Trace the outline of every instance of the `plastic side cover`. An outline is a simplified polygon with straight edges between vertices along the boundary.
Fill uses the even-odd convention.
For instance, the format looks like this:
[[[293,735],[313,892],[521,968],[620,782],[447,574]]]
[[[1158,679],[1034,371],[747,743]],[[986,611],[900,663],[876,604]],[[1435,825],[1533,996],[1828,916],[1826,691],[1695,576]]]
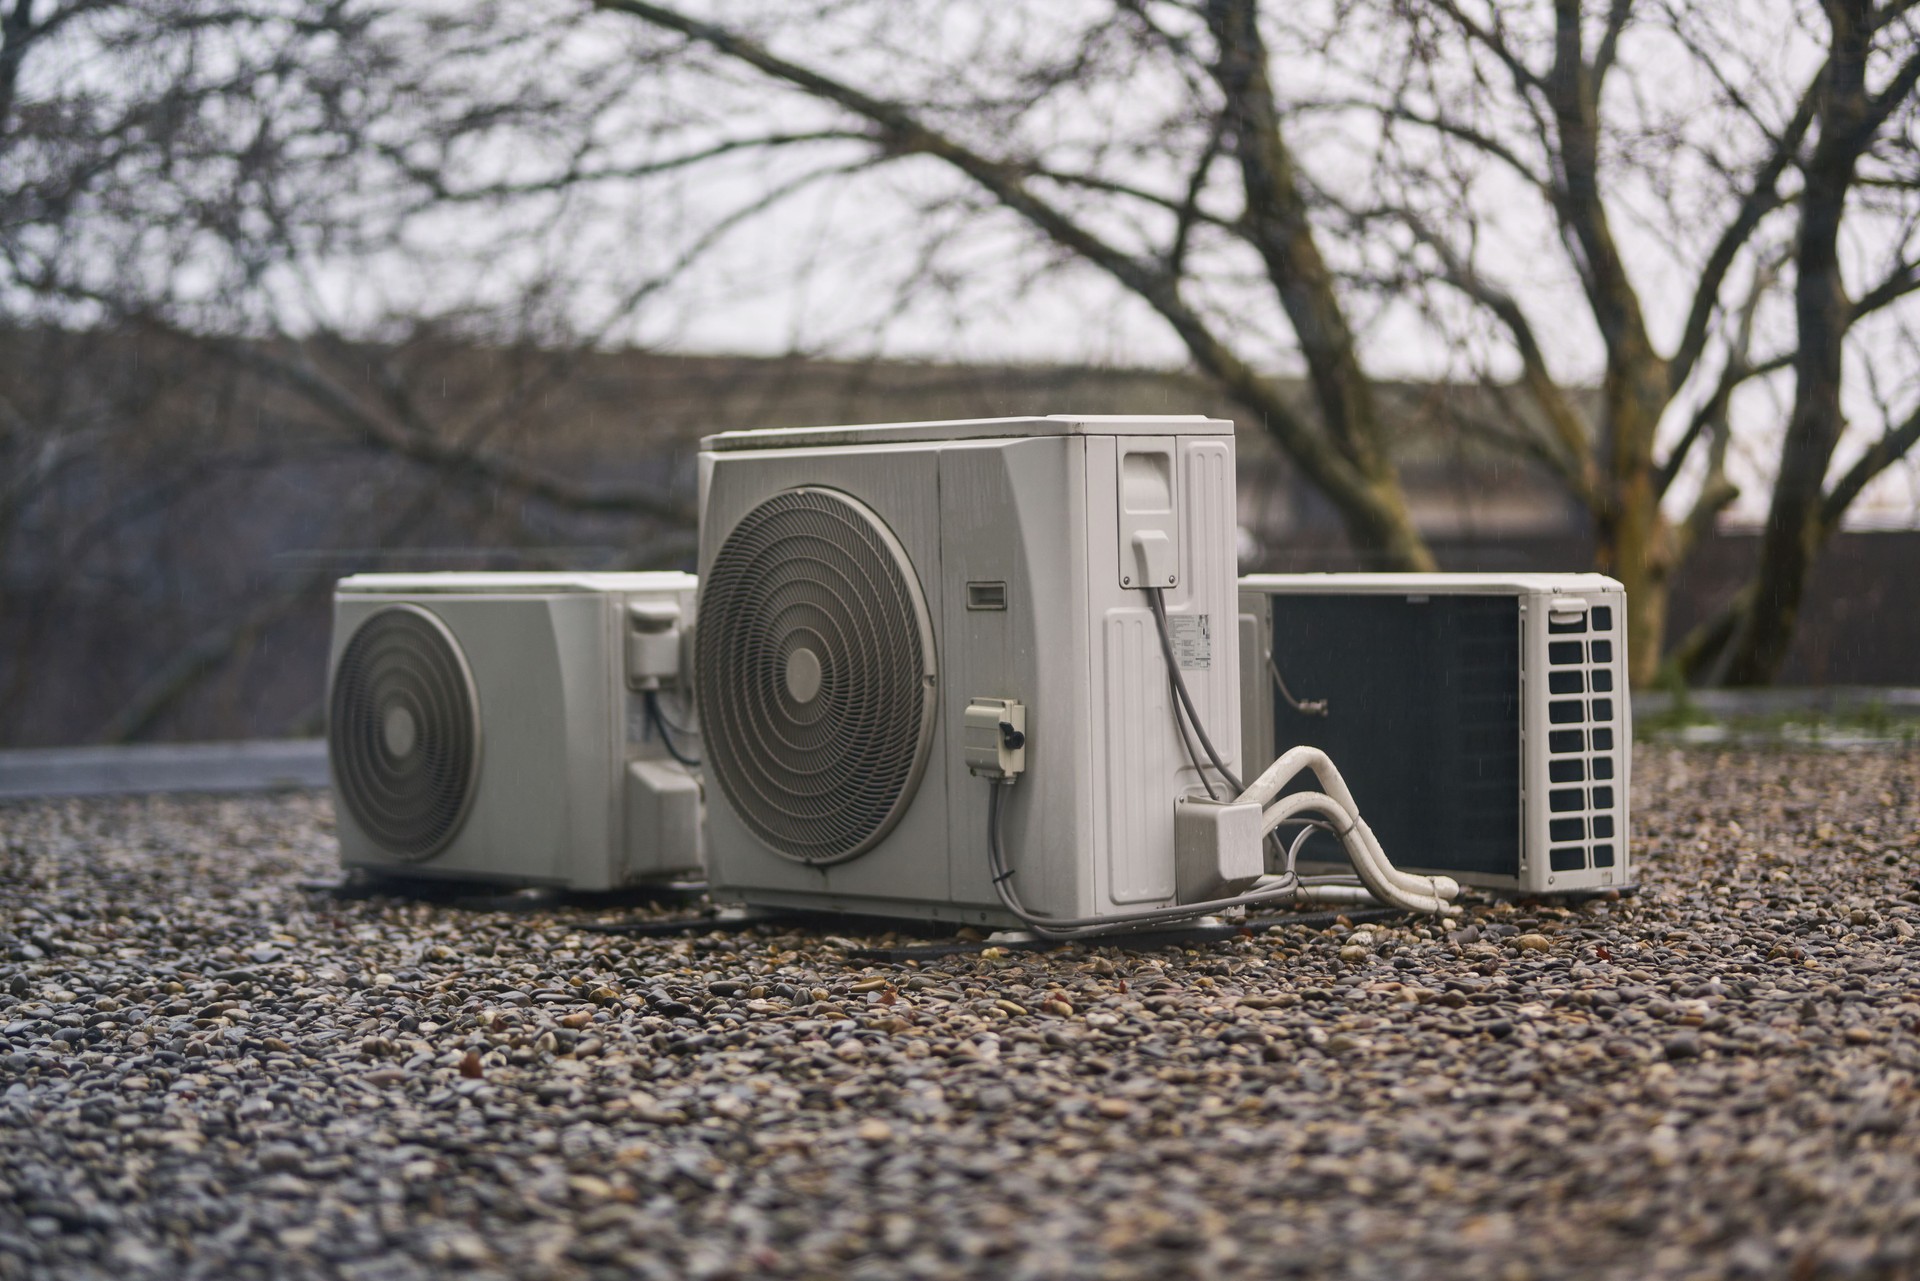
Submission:
[[[1177,896],[1180,903],[1202,902],[1235,894],[1249,888],[1265,872],[1261,830],[1263,807],[1257,802],[1219,802],[1204,798],[1181,798],[1175,802],[1175,843]]]
[[[1121,558],[1121,587],[1170,587],[1178,585],[1179,530],[1174,439],[1168,436],[1121,440],[1118,447],[1117,496]]]
[[[700,789],[698,781],[674,763],[637,760],[628,764],[626,777],[627,833],[627,879],[637,881],[699,870],[703,865]]]

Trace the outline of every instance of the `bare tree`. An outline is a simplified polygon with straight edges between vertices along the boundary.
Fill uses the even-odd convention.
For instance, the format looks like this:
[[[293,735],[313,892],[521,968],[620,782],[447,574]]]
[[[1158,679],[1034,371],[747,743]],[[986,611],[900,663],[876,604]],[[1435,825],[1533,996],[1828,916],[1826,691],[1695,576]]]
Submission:
[[[1777,675],[1785,658],[1814,561],[1851,506],[1874,478],[1920,443],[1920,397],[1911,397],[1903,418],[1886,420],[1863,453],[1830,484],[1828,478],[1847,423],[1843,402],[1847,339],[1856,322],[1920,287],[1920,169],[1913,130],[1920,117],[1913,98],[1920,79],[1920,33],[1907,4],[1828,0],[1829,52],[1813,101],[1815,144],[1804,162],[1795,250],[1793,397],[1756,574],[1733,611],[1737,620],[1713,669],[1732,684],[1768,683]],[[1841,238],[1850,214],[1873,188],[1904,194],[1893,213],[1900,221],[1890,268],[1857,299],[1850,293],[1843,269]]]
[[[1600,565],[1627,584],[1636,681],[1650,680],[1661,656],[1672,575],[1738,491],[1727,469],[1744,387],[1789,370],[1806,386],[1787,436],[1762,566],[1729,677],[1763,680],[1777,669],[1812,549],[1867,482],[1914,443],[1898,422],[1830,489],[1823,480],[1841,433],[1839,345],[1848,327],[1893,306],[1920,282],[1901,252],[1851,300],[1833,277],[1834,237],[1863,202],[1853,156],[1885,154],[1877,196],[1912,213],[1912,185],[1898,180],[1920,46],[1907,4],[1831,6],[1826,28],[1803,24],[1784,6],[1759,9],[1772,28],[1720,7],[1674,9],[1619,0],[1591,13],[1576,0],[1527,6],[1400,0],[1306,15],[1246,0],[1126,1],[1079,24],[1003,18],[1028,38],[994,45],[1013,65],[982,83],[935,53],[869,67],[755,5],[726,22],[647,0],[597,1],[826,109],[836,147],[863,142],[876,163],[934,162],[981,196],[980,217],[1012,213],[1059,253],[1103,272],[1171,324],[1198,366],[1249,407],[1344,516],[1354,541],[1400,569],[1431,563],[1405,511],[1352,316],[1389,311],[1426,291],[1421,316],[1445,340],[1474,331],[1479,376],[1514,409],[1484,433],[1548,467],[1592,513]],[[1248,315],[1286,326],[1313,388],[1313,416],[1293,412],[1259,371],[1272,340]],[[1781,281],[1798,296],[1799,334],[1755,355],[1756,324]],[[1567,300],[1534,281],[1556,257],[1599,350],[1595,362],[1564,338]],[[1343,121],[1349,149],[1374,159],[1359,172],[1322,137],[1304,154],[1289,141],[1319,120]],[[1755,40],[1818,54],[1783,95]],[[841,4],[829,21],[865,38],[908,19]],[[1316,58],[1339,71],[1282,95],[1275,79]],[[1100,98],[1101,77],[1116,78],[1157,109]],[[1684,230],[1648,224],[1634,207],[1661,204]],[[1684,476],[1698,495],[1684,515],[1666,510]],[[1531,201],[1541,216],[1535,238],[1509,207]],[[1461,195],[1474,188],[1499,192],[1495,213]],[[1075,111],[1110,113],[1097,137]],[[1436,289],[1467,304],[1462,314],[1430,299]],[[1598,381],[1597,413],[1582,385]]]
[[[1635,681],[1650,680],[1662,653],[1668,591],[1675,571],[1738,491],[1726,469],[1743,387],[1791,371],[1799,389],[1773,482],[1773,511],[1755,579],[1730,615],[1681,648],[1687,666],[1745,684],[1777,674],[1812,554],[1872,478],[1914,445],[1909,425],[1892,425],[1831,489],[1825,479],[1843,428],[1841,349],[1849,330],[1920,288],[1911,247],[1920,198],[1900,120],[1912,118],[1920,43],[1908,5],[1827,5],[1825,29],[1799,23],[1796,10],[1611,3],[1596,13],[1573,0],[1533,6],[1394,0],[1375,11],[1373,76],[1353,75],[1354,92],[1320,105],[1338,113],[1369,105],[1378,113],[1379,163],[1368,195],[1328,194],[1401,259],[1390,286],[1450,292],[1470,308],[1453,332],[1482,338],[1475,370],[1489,384],[1511,382],[1526,408],[1498,426],[1506,442],[1548,464],[1593,515],[1601,566],[1628,585]],[[1548,230],[1530,243],[1557,246],[1601,358],[1597,414],[1582,412],[1580,344],[1564,340],[1564,305],[1538,287],[1538,257],[1515,262],[1518,202]],[[1853,301],[1839,278],[1838,238],[1847,221],[1882,249],[1876,275]],[[1754,355],[1756,319],[1783,280],[1792,282],[1795,321],[1765,354]],[[1781,85],[1777,68],[1782,47],[1810,54],[1800,80]],[[1698,482],[1690,511],[1669,514],[1675,484],[1691,468]],[[1856,160],[1885,153],[1877,185],[1863,189]]]

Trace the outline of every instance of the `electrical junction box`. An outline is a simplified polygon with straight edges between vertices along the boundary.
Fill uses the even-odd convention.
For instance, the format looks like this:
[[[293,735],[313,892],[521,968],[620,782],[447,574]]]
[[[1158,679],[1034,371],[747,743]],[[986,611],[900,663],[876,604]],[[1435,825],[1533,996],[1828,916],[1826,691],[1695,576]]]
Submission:
[[[1266,869],[1261,830],[1265,808],[1257,802],[1218,801],[1203,797],[1186,797],[1177,802],[1175,811],[1176,865],[1180,901],[1194,903],[1230,897],[1251,888]]]
[[[992,698],[975,698],[967,706],[964,717],[964,753],[968,769],[977,776],[999,780],[1012,779],[1025,770],[1025,708],[1015,700]]]
[[[1618,581],[1596,574],[1342,574],[1248,575],[1239,581],[1243,759],[1270,760],[1297,744],[1321,748],[1335,760],[1388,858],[1399,868],[1521,894],[1555,894],[1625,887],[1634,881],[1628,830],[1632,738],[1625,640],[1625,593]],[[1348,865],[1336,839],[1316,831],[1300,849],[1302,862]]]

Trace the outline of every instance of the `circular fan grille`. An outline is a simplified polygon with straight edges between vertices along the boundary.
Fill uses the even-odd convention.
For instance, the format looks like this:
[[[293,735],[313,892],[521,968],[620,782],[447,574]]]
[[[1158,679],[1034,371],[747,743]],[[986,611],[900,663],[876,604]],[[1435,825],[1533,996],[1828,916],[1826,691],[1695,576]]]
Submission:
[[[459,829],[473,798],[480,757],[480,726],[474,685],[464,657],[453,636],[435,615],[417,606],[400,603],[369,615],[350,639],[337,664],[331,700],[329,746],[338,794],[364,833],[394,857],[422,862],[442,850]]]
[[[752,510],[731,530],[702,578],[696,650],[698,701],[710,765],[735,813],[773,850],[795,860],[818,865],[852,858],[875,845],[899,821],[919,782],[931,738],[935,676],[932,633],[916,576],[903,550],[882,522],[862,505],[835,491],[804,487],[780,493]]]

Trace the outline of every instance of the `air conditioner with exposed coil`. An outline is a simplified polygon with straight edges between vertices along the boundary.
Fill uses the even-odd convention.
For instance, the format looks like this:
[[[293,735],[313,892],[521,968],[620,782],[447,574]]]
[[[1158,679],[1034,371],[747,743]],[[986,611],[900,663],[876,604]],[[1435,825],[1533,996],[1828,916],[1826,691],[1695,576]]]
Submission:
[[[724,433],[702,442],[697,693],[708,777],[708,883],[720,902],[1017,925],[995,883],[988,856],[991,774],[1020,770],[1020,786],[1001,789],[1008,874],[1027,910],[1066,919],[1172,905],[1212,887],[1182,889],[1176,867],[1175,805],[1205,790],[1177,732],[1163,649],[1147,588],[1160,592],[1173,652],[1203,721],[1228,754],[1240,743],[1235,590],[1235,480],[1232,424],[1198,417],[1058,417]]]
[[[700,873],[702,836],[700,782],[684,763],[688,747],[674,744],[666,704],[685,707],[684,648],[696,604],[696,579],[684,573],[433,573],[354,575],[336,586],[328,700],[328,737],[342,865],[398,875],[601,890]]]
[[[1628,839],[1631,732],[1623,587],[1598,574],[1295,574],[1246,576],[1239,581],[1243,754],[1254,760],[1306,744],[1338,758],[1357,803],[1397,865],[1414,872],[1441,873],[1461,882],[1522,893],[1563,893],[1625,887],[1634,881]],[[1345,861],[1334,841],[1316,832],[1299,849],[1302,863]]]

